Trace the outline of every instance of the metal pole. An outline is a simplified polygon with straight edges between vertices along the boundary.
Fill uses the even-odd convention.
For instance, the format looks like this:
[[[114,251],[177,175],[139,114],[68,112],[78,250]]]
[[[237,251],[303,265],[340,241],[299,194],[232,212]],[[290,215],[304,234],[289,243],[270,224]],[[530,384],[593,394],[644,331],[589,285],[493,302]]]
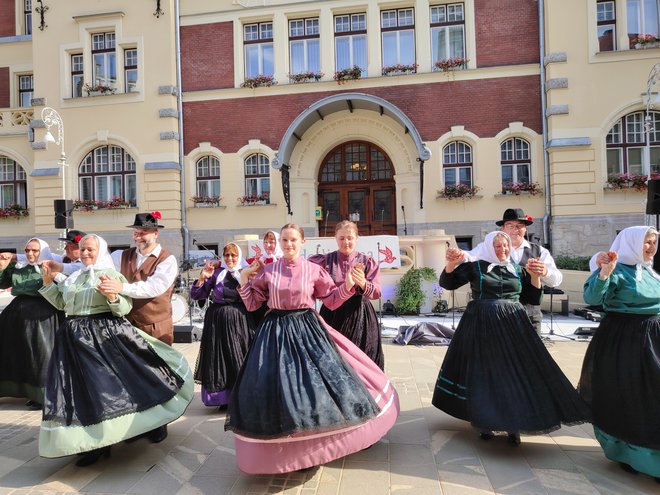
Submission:
[[[645,137],[646,141],[644,151],[644,157],[642,165],[643,168],[642,173],[650,178],[651,172],[651,147],[650,143],[651,139],[651,133],[654,129],[651,114],[652,109],[653,111],[652,92],[653,88],[656,83],[660,83],[660,63],[655,63],[652,67],[647,80],[646,103],[646,108],[644,122]]]

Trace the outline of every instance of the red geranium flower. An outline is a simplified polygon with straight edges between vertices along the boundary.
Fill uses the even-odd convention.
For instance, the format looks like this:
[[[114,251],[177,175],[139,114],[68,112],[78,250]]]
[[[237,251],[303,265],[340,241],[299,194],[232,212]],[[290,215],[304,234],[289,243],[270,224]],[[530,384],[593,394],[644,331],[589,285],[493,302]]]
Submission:
[[[76,235],[74,238],[74,242],[77,243],[79,243],[81,241],[82,237],[81,235]]]
[[[150,213],[154,218],[158,220],[162,219],[162,216],[160,212],[158,211],[154,211]]]

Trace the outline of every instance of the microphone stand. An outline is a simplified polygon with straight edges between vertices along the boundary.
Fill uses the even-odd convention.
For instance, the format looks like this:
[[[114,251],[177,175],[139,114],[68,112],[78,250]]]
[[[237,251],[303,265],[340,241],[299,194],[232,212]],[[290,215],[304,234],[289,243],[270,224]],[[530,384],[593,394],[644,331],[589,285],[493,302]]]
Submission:
[[[407,225],[405,211],[404,205],[401,205],[401,209],[403,214],[404,226],[404,235],[407,235]]]

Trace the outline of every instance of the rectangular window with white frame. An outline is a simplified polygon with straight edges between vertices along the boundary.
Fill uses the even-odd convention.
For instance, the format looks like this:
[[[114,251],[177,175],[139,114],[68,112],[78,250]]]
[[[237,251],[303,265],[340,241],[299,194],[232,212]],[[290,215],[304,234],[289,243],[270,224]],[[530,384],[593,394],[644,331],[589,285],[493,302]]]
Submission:
[[[616,6],[614,0],[605,0],[603,1],[598,1],[596,5],[597,25],[597,33],[599,45],[599,51],[603,52],[616,50]]]
[[[18,76],[19,88],[19,107],[24,108],[33,106],[31,102],[33,97],[33,75],[22,75]]]
[[[244,162],[245,184],[245,195],[270,204],[270,159],[265,155],[258,153],[249,156]]]
[[[104,91],[104,88],[112,88],[116,89],[117,79],[116,49],[115,46],[115,32],[107,32],[103,33],[96,33],[92,34],[92,89]]]
[[[291,76],[302,75],[308,75],[307,79],[314,79],[318,80],[320,77],[320,43],[319,22],[319,18],[309,18],[305,19],[297,19],[289,21],[290,74]]]
[[[456,3],[454,4],[448,4],[432,6],[430,8],[431,43],[432,59],[433,63],[459,58],[463,59],[466,57],[465,36],[465,11],[463,3]]]
[[[83,97],[84,79],[84,75],[83,54],[71,54],[71,77],[72,97],[74,98]]]
[[[24,0],[23,4],[24,10],[23,16],[24,26],[24,35],[32,35],[32,0]]]
[[[630,48],[636,48],[638,44],[644,44],[660,39],[660,0],[626,0],[627,24],[627,28]],[[640,40],[640,36],[645,38],[652,37],[648,41]]]
[[[273,31],[273,22],[264,22],[262,23],[244,25],[244,45],[245,67],[245,78],[250,79],[259,76],[273,76],[274,72]]]
[[[138,91],[137,87],[138,83],[138,51],[136,48],[124,49],[124,68],[125,90],[127,93],[136,92]]]
[[[410,8],[404,9],[381,11],[381,18],[382,56],[382,66],[384,74],[391,72],[400,72],[392,69],[397,66],[409,67],[403,72],[415,72],[415,26],[414,9]]]
[[[335,66],[337,71],[339,71],[352,68],[356,66],[360,68],[362,77],[367,75],[367,36],[366,13],[353,14],[340,15],[334,16],[335,52]]]

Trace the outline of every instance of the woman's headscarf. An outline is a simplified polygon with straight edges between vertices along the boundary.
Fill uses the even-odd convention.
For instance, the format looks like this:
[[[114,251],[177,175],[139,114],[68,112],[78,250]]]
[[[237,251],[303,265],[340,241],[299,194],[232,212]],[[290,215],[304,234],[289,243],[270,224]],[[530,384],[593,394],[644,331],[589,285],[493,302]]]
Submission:
[[[266,235],[270,233],[274,235],[275,239],[275,250],[273,254],[266,253],[265,245],[264,247],[263,252],[261,259],[264,262],[274,262],[283,257],[283,252],[280,245],[279,237],[279,233],[273,230],[269,230],[264,233],[262,240],[265,239]]]
[[[85,272],[89,272],[89,280],[95,286],[97,281],[95,272],[102,269],[115,268],[112,258],[108,251],[107,242],[101,237],[95,234],[87,234],[80,240],[79,245],[82,246],[83,242],[89,238],[95,238],[98,244],[98,252],[96,260],[94,264],[88,266],[84,266],[80,269],[74,272],[68,277],[64,283],[67,286],[73,284],[80,275]]]
[[[40,246],[40,251],[38,259],[34,263],[30,263],[27,259],[24,262],[22,261],[16,263],[16,268],[22,268],[31,264],[35,269],[37,273],[41,273],[41,270],[39,266],[40,262],[53,259],[49,246],[46,242],[41,239],[35,237],[28,240],[23,248],[26,249],[28,244],[33,241],[37,241]]]
[[[645,269],[656,279],[660,279],[660,275],[653,270],[653,260],[645,261],[643,252],[644,246],[644,241],[647,234],[652,228],[648,226],[634,226],[623,229],[617,236],[610,247],[610,251],[617,251],[618,258],[618,262],[628,265],[632,265],[636,267],[635,280],[640,281],[642,277],[642,270]]]
[[[237,280],[240,280],[240,270],[248,265],[243,258],[242,251],[240,247],[235,242],[231,242],[224,245],[223,248],[223,258],[220,266],[224,269],[218,274],[216,281],[223,281],[228,272]],[[233,246],[237,249],[238,257],[236,265],[232,268],[228,268],[224,260],[224,252],[227,246]]]
[[[502,261],[497,257],[493,244],[496,237],[504,237],[507,241],[511,250],[511,240],[509,236],[501,230],[488,233],[483,244],[485,248],[481,252],[479,259],[489,263],[487,270],[487,274],[496,266],[501,266],[505,267],[507,271],[517,276],[518,274],[514,265],[509,256],[506,260]]]

